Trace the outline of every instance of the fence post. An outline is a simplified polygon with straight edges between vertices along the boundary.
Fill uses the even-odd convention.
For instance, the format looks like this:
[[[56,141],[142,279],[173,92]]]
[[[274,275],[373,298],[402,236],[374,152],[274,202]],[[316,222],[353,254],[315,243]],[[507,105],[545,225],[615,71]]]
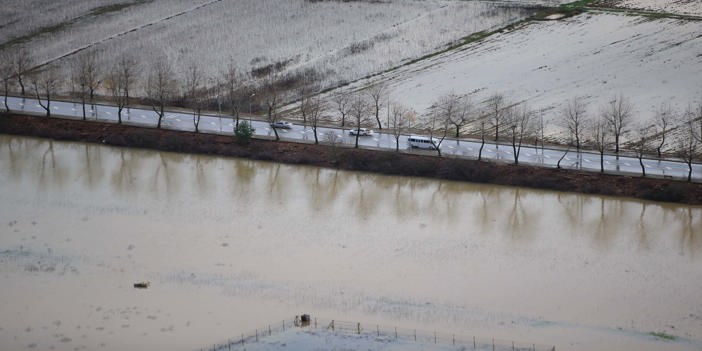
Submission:
[[[241,344],[244,345],[244,336],[245,335],[241,334]]]
[[[228,350],[231,350],[231,340],[228,340]]]
[[[282,326],[284,332],[285,330],[285,323],[283,319]]]
[[[395,339],[399,338],[398,337],[397,331],[397,327],[395,327]]]
[[[360,323],[361,322],[357,323],[357,329],[359,336],[360,334]]]
[[[269,336],[273,335],[272,334],[270,325],[268,325]]]
[[[474,343],[473,348],[475,351],[476,347],[476,339],[474,335],[473,340],[473,345]]]
[[[376,325],[377,331],[377,335],[379,338],[380,333],[379,332],[379,325]]]
[[[415,328],[414,330],[414,341],[416,342],[417,341],[416,330]]]
[[[437,339],[436,330],[434,333],[434,337],[435,345],[437,343]]]
[[[455,334],[452,334],[452,345],[455,346]]]
[[[258,336],[258,331],[256,328],[255,332],[256,338],[256,342],[258,342],[259,341]]]
[[[495,345],[494,338],[492,338],[492,350],[495,351]]]
[[[515,349],[514,342],[512,342],[512,351],[516,350]]]
[[[314,321],[315,326],[315,329],[317,329],[317,320],[316,316],[314,320],[315,322]]]
[[[331,324],[332,331],[335,331],[334,320],[333,321],[332,319]]]

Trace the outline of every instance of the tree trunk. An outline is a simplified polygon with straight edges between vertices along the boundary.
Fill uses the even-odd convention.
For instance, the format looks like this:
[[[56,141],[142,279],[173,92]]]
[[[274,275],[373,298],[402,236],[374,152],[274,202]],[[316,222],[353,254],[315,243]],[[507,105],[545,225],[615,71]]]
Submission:
[[[481,161],[482,157],[482,152],[485,144],[485,140],[483,138],[481,141],[481,145],[479,149],[478,161]]]
[[[158,111],[156,111],[158,115],[157,129],[161,129],[162,119],[164,115],[164,105],[162,104],[161,103],[160,108]]]
[[[641,155],[638,157],[642,172],[642,176],[645,177],[646,177],[646,173],[644,164],[642,160],[642,155]]]
[[[568,148],[565,152],[560,158],[557,163],[557,169],[561,169],[561,163],[564,158],[565,158],[569,151],[569,149]]]
[[[8,81],[9,80],[5,79],[4,84],[4,104],[6,111],[6,112],[10,112],[10,109],[8,103],[8,92],[9,90]]]
[[[378,130],[382,130],[382,126],[381,122],[379,118],[379,109],[380,108],[376,107],[375,117],[378,124]]]
[[[17,75],[18,79],[18,83],[20,84],[21,90],[21,95],[24,96],[25,96],[25,87],[22,80],[21,75],[22,74],[19,74]]]

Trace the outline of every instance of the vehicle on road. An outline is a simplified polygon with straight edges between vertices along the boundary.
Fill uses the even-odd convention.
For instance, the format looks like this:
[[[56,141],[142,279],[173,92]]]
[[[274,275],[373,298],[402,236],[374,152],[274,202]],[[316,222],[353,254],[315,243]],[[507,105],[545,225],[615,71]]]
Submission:
[[[408,145],[412,148],[429,149],[434,150],[439,141],[435,138],[431,138],[422,136],[408,136]]]
[[[358,129],[353,129],[349,131],[350,136],[351,135],[354,136],[357,134],[360,136],[370,136],[374,134],[373,130],[365,128],[362,128]]]
[[[280,121],[272,123],[269,125],[274,128],[285,129],[292,129],[292,123],[284,121]]]

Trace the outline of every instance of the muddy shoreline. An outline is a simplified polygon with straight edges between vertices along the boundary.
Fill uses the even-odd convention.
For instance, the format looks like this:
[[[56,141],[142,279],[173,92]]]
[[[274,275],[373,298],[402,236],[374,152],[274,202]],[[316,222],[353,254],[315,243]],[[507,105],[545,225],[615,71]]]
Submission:
[[[367,150],[336,146],[320,145],[254,139],[249,145],[239,145],[231,136],[225,136],[159,129],[90,121],[72,120],[13,114],[2,114],[0,118],[0,133],[5,134],[105,144],[113,146],[143,148],[175,152],[216,155],[286,163],[310,165],[337,169],[369,172],[392,175],[411,176],[491,184],[516,186],[559,191],[635,198],[647,200],[697,205],[702,205],[702,184],[677,180],[611,175],[571,170],[555,169],[453,158],[418,155],[400,152]]]

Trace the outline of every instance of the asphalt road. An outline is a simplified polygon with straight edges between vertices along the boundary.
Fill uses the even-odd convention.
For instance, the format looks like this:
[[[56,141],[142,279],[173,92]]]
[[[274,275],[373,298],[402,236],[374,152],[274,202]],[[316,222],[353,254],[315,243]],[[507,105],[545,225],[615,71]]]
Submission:
[[[563,155],[565,150],[529,146],[522,146],[518,163],[548,167],[556,167],[558,161]],[[643,159],[646,175],[687,179],[688,165],[684,162],[673,160]],[[600,155],[596,153],[569,151],[561,163],[561,168],[578,169],[596,172],[600,172]],[[605,172],[618,174],[641,175],[641,168],[638,158],[625,156],[605,155],[604,162]],[[440,144],[441,154],[461,156],[474,159],[478,157],[480,142],[447,138]],[[230,116],[204,115],[200,119],[199,132],[229,135],[233,134],[234,123]],[[157,122],[157,115],[154,111],[144,108],[130,108],[122,111],[123,123],[154,128]],[[193,114],[186,112],[168,111],[162,122],[162,127],[168,129],[194,131]],[[83,107],[81,103],[58,101],[51,101],[52,117],[83,119]],[[513,149],[510,144],[485,143],[482,158],[514,163]],[[359,136],[359,146],[365,148],[396,149],[396,143],[394,135],[376,132],[373,136]],[[87,120],[117,121],[117,107],[98,104],[85,104]],[[294,124],[291,129],[277,129],[281,138],[290,141],[314,141],[313,128]],[[36,99],[8,97],[8,105],[12,111],[40,114],[46,113]],[[319,127],[318,136],[321,142],[326,133],[334,133],[341,142],[348,145],[355,145],[355,136],[349,135],[349,129]],[[248,119],[255,129],[255,136],[274,137],[274,132],[268,123],[254,119]],[[692,169],[693,180],[702,180],[702,164],[694,163]],[[399,140],[400,149],[409,149],[407,141],[408,135],[402,135]],[[414,149],[412,152],[437,155],[436,151]],[[0,107],[4,107],[4,102],[0,100]]]

